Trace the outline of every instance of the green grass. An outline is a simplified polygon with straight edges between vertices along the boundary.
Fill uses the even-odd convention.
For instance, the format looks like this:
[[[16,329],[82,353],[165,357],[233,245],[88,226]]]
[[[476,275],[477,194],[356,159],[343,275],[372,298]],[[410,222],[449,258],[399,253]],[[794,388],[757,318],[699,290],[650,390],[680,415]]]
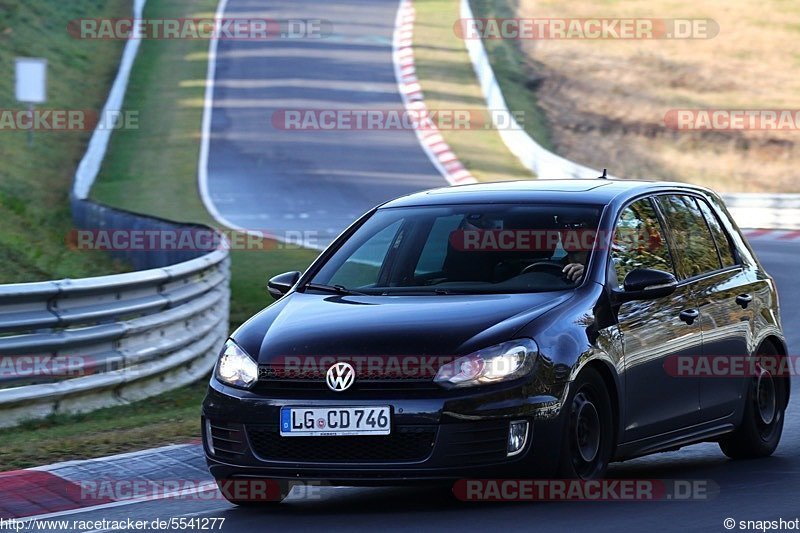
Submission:
[[[93,198],[109,205],[175,220],[216,225],[202,204],[197,185],[197,169],[208,57],[208,40],[151,40],[142,42],[127,93],[125,108],[139,111],[139,129],[115,131],[99,178],[92,191]],[[231,324],[235,327],[273,301],[264,291],[267,277],[291,270],[304,270],[316,256],[316,252],[303,249],[276,249],[265,251],[232,250]],[[144,16],[151,18],[205,17],[213,15],[217,0],[172,0],[168,2],[149,2]]]
[[[74,172],[88,142],[89,132],[45,131],[36,132],[33,146],[28,148],[26,131],[0,131],[0,270],[0,283],[28,282],[59,278],[109,274],[125,270],[125,265],[114,262],[103,252],[75,251],[66,246],[68,234],[72,227],[68,199]],[[117,69],[123,43],[119,41],[76,40],[67,33],[67,22],[82,17],[130,17],[130,0],[38,0],[31,2],[0,0],[0,93],[0,110],[20,110],[26,107],[14,100],[14,57],[45,57],[48,61],[48,103],[38,106],[42,109],[101,110]]]
[[[439,110],[464,109],[486,111],[486,103],[479,86],[463,40],[456,35],[454,27],[460,16],[458,0],[416,0],[415,5],[417,14],[414,35],[414,48],[417,73],[429,108]],[[493,181],[509,179],[530,179],[532,175],[508,150],[497,131],[480,128],[473,130],[443,130],[442,135],[465,166],[481,181]],[[524,127],[539,129],[539,119],[529,112],[529,107],[520,107],[514,98],[509,98],[508,105],[510,110],[525,109]],[[528,96],[516,91],[511,97]],[[501,50],[492,50],[493,55],[499,54]]]
[[[0,431],[0,472],[68,460],[91,458],[156,446],[188,441],[200,435],[200,406],[206,387],[205,381],[143,401],[124,406],[112,407],[81,415],[55,416],[39,421],[31,421],[13,429]]]

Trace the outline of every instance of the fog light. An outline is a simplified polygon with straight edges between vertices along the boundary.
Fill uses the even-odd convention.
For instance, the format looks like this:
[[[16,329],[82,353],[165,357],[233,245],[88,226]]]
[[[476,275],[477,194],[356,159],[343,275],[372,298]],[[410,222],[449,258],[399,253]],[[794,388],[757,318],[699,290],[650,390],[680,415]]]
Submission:
[[[213,443],[213,439],[210,421],[207,418],[205,421],[205,427],[206,433],[205,431],[206,444],[209,451],[212,456],[216,454]]]
[[[529,421],[510,421],[507,449],[507,456],[513,456],[519,454],[524,448],[528,440],[529,426]]]

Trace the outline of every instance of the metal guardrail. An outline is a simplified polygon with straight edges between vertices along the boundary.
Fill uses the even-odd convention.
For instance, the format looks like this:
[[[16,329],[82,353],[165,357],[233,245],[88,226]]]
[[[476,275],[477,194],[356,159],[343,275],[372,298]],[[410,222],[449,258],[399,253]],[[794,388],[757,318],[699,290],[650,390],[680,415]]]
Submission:
[[[40,418],[53,413],[85,411],[144,398],[197,380],[212,369],[220,347],[228,334],[229,288],[229,255],[227,250],[217,250],[200,257],[170,266],[117,275],[92,278],[6,285],[0,286],[0,427],[12,426],[26,419]]]
[[[800,229],[800,194],[723,193],[721,195],[734,218],[741,227],[796,230]]]
[[[0,285],[0,427],[14,426],[23,420],[41,418],[56,413],[81,412],[141,399],[193,382],[210,372],[228,333],[230,261],[227,249],[209,249],[205,251],[165,250],[133,250],[113,252],[113,256],[125,261],[137,270],[131,273],[83,279]],[[86,199],[98,173],[112,132],[98,127],[75,173],[71,202],[74,225],[78,229],[168,232],[213,230],[204,226],[182,224],[107,207]],[[129,78],[140,40],[127,41],[120,66],[103,112],[121,109]],[[140,20],[146,0],[133,0],[134,20]],[[227,242],[220,234],[218,242]]]

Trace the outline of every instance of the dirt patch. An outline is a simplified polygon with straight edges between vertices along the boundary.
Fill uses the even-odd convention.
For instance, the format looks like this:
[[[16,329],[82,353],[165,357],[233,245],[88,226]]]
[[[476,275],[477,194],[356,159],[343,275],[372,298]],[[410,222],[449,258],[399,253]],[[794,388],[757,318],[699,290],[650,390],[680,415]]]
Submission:
[[[800,130],[754,130],[678,131],[665,125],[665,114],[676,109],[800,109],[800,4],[773,1],[757,2],[749,0],[733,3],[712,0],[699,7],[690,1],[634,0],[611,2],[602,7],[587,1],[562,2],[521,0],[517,7],[518,16],[525,18],[629,17],[710,18],[719,23],[720,31],[716,38],[701,40],[648,40],[626,41],[600,40],[524,40],[519,43],[527,62],[528,89],[535,92],[536,99],[548,122],[551,141],[557,153],[591,167],[608,167],[614,175],[633,178],[669,179],[697,183],[729,191],[799,192],[800,184]]]

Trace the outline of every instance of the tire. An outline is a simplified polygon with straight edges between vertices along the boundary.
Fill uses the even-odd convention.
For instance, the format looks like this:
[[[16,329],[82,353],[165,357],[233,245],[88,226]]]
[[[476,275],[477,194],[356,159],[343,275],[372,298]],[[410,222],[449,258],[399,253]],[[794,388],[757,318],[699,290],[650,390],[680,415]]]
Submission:
[[[244,478],[231,480],[219,479],[215,480],[222,496],[231,504],[242,507],[265,507],[276,506],[287,497],[292,488],[289,482],[266,479]],[[271,499],[266,499],[261,496],[266,486],[268,486],[267,492],[271,497]],[[244,492],[245,496],[249,491],[253,491],[254,495],[249,498],[239,498]],[[237,486],[236,483],[243,483]]]
[[[604,381],[598,372],[590,367],[581,372],[573,383],[562,414],[565,418],[564,432],[558,476],[567,479],[598,479],[604,476],[613,453],[614,439],[613,414],[609,394]]]
[[[784,423],[787,400],[786,379],[773,377],[762,368],[762,374],[751,379],[745,399],[744,414],[740,426],[733,432],[721,439],[719,443],[722,452],[731,459],[750,459],[770,456],[776,449],[781,437]],[[760,351],[759,356],[775,357],[779,356],[772,344],[767,344]]]

